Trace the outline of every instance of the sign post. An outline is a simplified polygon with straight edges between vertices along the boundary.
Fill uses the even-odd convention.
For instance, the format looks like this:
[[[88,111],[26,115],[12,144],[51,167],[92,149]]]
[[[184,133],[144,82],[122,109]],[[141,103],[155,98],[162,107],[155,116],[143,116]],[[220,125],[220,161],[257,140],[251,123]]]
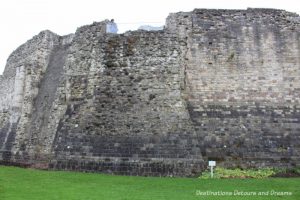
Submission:
[[[210,166],[211,174],[211,178],[213,178],[213,167],[217,166],[216,165],[216,161],[209,161],[208,165]]]

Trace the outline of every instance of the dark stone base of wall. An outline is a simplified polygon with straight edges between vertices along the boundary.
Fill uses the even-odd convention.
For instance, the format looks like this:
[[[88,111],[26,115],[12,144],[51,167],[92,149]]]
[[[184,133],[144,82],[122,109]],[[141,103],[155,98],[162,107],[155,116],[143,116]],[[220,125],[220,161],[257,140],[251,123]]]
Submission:
[[[30,156],[25,152],[14,154],[8,151],[0,152],[0,165],[21,167],[24,168],[33,168],[47,170],[52,170],[73,171],[84,172],[103,173],[119,175],[138,176],[151,176],[174,177],[198,177],[202,171],[206,169],[206,163],[201,159],[167,158],[149,158],[103,157],[91,157],[88,159],[84,159],[76,157],[70,158],[54,158],[49,155],[38,156],[39,158]]]
[[[141,176],[151,176],[182,177],[182,176],[195,177],[199,176],[201,172],[204,168],[204,162],[201,160],[185,160],[169,159],[153,160],[149,159],[134,161],[127,160],[123,158],[117,162],[116,158],[105,158],[96,161],[86,160],[61,160],[51,161],[49,164],[49,169],[62,170],[78,171],[91,172],[98,172],[112,174],[120,175]]]
[[[1,152],[2,160],[0,161],[0,165],[9,166],[13,166],[25,168],[33,168],[47,170],[75,171],[82,172],[102,173],[118,175],[139,176],[150,176],[173,177],[198,177],[204,170],[208,169],[207,164],[208,160],[214,160],[211,158],[195,159],[149,158],[140,158],[94,157],[89,159],[71,158],[72,159],[64,158],[58,158],[50,160],[45,160],[31,159],[27,156],[23,157],[14,155],[10,152]],[[273,168],[281,168],[292,169],[300,166],[300,161],[298,157],[290,157],[285,163],[281,159],[273,158],[264,158],[249,158],[233,160],[231,159],[226,159],[221,161],[217,161],[217,166],[228,168],[240,168],[244,169],[251,168],[264,168],[268,167]],[[7,155],[11,159],[2,159]]]

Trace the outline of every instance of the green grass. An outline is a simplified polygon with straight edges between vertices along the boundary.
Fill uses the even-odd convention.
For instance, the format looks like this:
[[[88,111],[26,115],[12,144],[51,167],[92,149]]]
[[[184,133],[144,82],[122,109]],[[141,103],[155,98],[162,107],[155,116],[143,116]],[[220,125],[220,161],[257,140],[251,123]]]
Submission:
[[[0,199],[11,200],[46,200],[50,199],[65,200],[142,200],[172,200],[209,199],[207,200],[220,199],[224,200],[231,199],[251,199],[255,200],[264,199],[291,199],[300,200],[300,178],[294,178],[289,179],[279,178],[257,179],[214,179],[180,178],[163,178],[141,177],[115,176],[99,174],[68,172],[64,172],[44,171],[11,167],[0,167]],[[261,192],[279,191],[288,192],[292,192],[291,196],[280,195],[273,196],[269,195],[261,196],[256,195],[252,196],[215,196],[211,195],[205,196],[197,196],[196,192],[214,191],[233,192],[236,190],[240,191]]]

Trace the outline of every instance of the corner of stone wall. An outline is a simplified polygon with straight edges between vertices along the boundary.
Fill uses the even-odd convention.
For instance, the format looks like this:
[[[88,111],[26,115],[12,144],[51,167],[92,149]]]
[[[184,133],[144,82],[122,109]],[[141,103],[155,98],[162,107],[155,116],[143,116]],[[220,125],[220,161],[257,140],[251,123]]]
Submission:
[[[40,81],[41,81],[47,69],[50,56],[55,46],[59,45],[59,40],[60,36],[48,30],[42,31],[41,32],[16,49],[9,57],[2,77],[3,81],[1,85],[2,91],[0,101],[0,108],[8,113],[0,116],[0,120],[5,121],[0,131],[0,146],[4,156],[7,161],[11,159],[17,161],[23,157],[26,153],[22,156],[22,149],[24,149],[24,144],[30,140],[26,132],[31,116],[34,111],[32,109],[34,100],[38,94]]]

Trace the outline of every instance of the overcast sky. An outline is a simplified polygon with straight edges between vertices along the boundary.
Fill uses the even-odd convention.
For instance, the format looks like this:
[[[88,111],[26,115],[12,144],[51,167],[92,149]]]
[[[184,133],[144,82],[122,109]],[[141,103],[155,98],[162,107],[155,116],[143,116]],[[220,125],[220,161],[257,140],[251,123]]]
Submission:
[[[131,29],[132,31],[141,25],[146,24],[157,26],[163,25],[169,12],[191,11],[195,8],[243,9],[248,7],[257,8],[272,8],[283,9],[300,14],[300,0],[146,0],[148,1],[140,0],[73,0],[0,0],[0,22],[1,26],[0,37],[0,73],[1,75],[6,63],[6,60],[11,52],[41,31],[48,29],[60,35],[64,35],[75,32],[76,28],[83,25],[90,24],[95,21],[114,18],[118,25],[120,32]]]

